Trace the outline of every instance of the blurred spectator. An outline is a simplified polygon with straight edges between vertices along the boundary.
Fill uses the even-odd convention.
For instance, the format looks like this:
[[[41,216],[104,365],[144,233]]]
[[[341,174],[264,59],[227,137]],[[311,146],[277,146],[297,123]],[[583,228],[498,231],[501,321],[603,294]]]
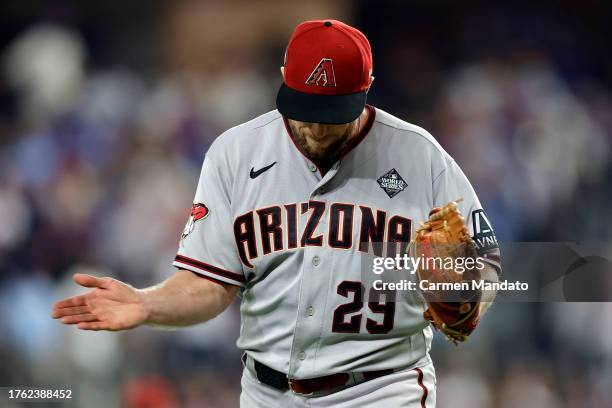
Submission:
[[[7,83],[20,92],[20,108],[22,120],[28,124],[39,125],[72,108],[80,90],[85,56],[84,44],[78,34],[63,27],[43,24],[35,27],[18,37],[6,51],[5,58],[5,68]]]
[[[164,378],[157,376],[129,380],[124,386],[123,391],[123,402],[122,407],[127,408],[175,408],[179,407],[177,396],[173,386],[167,382]]]

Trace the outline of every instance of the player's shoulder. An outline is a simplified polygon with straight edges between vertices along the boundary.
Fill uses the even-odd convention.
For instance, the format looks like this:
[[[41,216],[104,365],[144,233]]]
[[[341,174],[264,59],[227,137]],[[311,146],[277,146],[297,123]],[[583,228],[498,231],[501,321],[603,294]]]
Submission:
[[[207,154],[216,154],[214,153],[230,150],[235,150],[240,147],[248,150],[249,146],[254,145],[260,142],[259,134],[266,132],[267,128],[278,125],[277,121],[282,121],[282,115],[275,109],[248,121],[233,127],[223,132],[217,137],[210,147]]]
[[[399,144],[405,145],[409,145],[413,147],[418,146],[420,150],[430,151],[433,156],[439,156],[446,161],[452,161],[452,158],[444,149],[432,134],[425,129],[421,127],[403,120],[379,108],[376,108],[376,115],[375,122],[378,126],[379,130],[378,134],[388,142],[389,138]]]

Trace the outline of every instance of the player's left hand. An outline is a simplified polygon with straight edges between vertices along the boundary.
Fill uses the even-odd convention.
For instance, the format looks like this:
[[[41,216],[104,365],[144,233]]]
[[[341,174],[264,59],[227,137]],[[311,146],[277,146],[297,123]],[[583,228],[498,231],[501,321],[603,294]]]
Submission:
[[[471,281],[480,279],[480,271],[474,266],[464,268],[467,259],[475,260],[477,256],[476,246],[470,235],[464,219],[458,208],[457,201],[453,201],[440,208],[434,208],[430,213],[429,219],[417,229],[414,244],[415,256],[424,258],[429,266],[418,268],[417,275],[420,281],[426,280],[430,284],[459,284],[466,282],[471,288]],[[481,290],[450,290],[435,289],[421,291],[428,303],[428,307],[423,316],[429,320],[452,341],[465,341],[478,324],[479,316],[479,305],[481,294]],[[461,258],[462,271],[458,271],[457,264]],[[449,257],[453,260],[453,266],[447,266]]]

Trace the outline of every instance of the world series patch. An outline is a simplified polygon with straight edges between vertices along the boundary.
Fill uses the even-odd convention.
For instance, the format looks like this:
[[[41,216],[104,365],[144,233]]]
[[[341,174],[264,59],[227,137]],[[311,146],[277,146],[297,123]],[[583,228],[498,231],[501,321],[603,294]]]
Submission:
[[[391,198],[398,194],[406,188],[407,184],[397,171],[393,168],[383,175],[379,177],[377,181],[380,187],[385,191],[387,195]]]

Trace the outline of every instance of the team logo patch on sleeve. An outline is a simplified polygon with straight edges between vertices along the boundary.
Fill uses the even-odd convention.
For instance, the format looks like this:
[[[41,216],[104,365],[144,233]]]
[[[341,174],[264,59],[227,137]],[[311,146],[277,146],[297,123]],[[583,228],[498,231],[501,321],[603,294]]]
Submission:
[[[385,191],[387,195],[391,198],[398,194],[406,188],[407,184],[396,170],[393,168],[383,175],[379,177],[377,181],[380,187]]]
[[[472,237],[478,247],[482,251],[486,251],[498,248],[498,242],[490,222],[487,217],[483,209],[479,209],[472,212],[472,223],[474,236]]]
[[[181,239],[183,239],[189,235],[193,230],[196,222],[201,220],[207,217],[210,212],[208,208],[205,204],[201,203],[194,203],[192,206],[191,212],[182,234]]]

